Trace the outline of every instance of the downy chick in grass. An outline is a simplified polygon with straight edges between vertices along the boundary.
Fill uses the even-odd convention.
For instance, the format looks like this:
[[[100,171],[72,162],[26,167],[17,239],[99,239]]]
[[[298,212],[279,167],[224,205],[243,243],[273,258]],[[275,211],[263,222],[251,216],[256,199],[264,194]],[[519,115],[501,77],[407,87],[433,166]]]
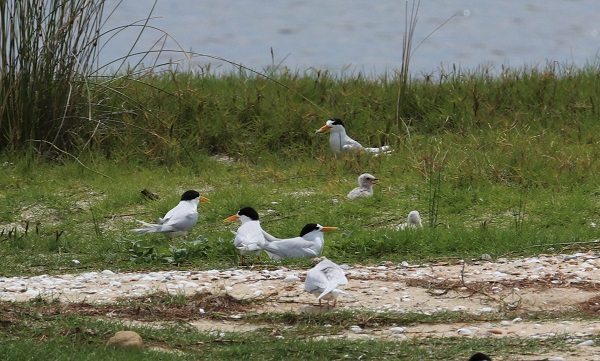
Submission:
[[[375,147],[364,147],[358,142],[347,135],[345,127],[342,121],[337,118],[333,118],[326,121],[326,124],[324,125],[315,132],[315,136],[321,133],[330,132],[329,141],[331,151],[336,154],[348,152],[362,151],[374,154],[389,154],[391,151],[389,146]]]
[[[135,220],[145,226],[141,228],[132,229],[134,231],[142,234],[155,233],[161,233],[168,239],[179,236],[187,236],[188,232],[196,225],[199,216],[198,209],[199,202],[209,202],[208,198],[202,197],[196,190],[188,190],[182,194],[180,201],[176,206],[166,213],[164,217],[158,219],[156,223],[150,223],[139,220]]]
[[[280,239],[269,234],[263,231],[265,241],[260,244],[261,248],[265,250],[271,259],[278,260],[286,258],[311,258],[320,256],[324,245],[324,232],[332,231],[337,229],[337,227],[325,227],[314,223],[304,225],[299,237],[284,239]]]
[[[257,255],[259,260],[262,249],[260,244],[265,243],[265,238],[260,224],[258,212],[251,207],[244,207],[235,214],[225,219],[224,221],[229,222],[240,220],[241,224],[237,230],[233,232],[235,236],[233,243],[236,248],[240,251],[241,259],[241,264],[244,265],[244,257],[247,255]]]
[[[358,182],[359,186],[353,189],[348,193],[347,198],[349,199],[353,199],[369,197],[373,196],[373,186],[378,183],[379,179],[372,175],[368,173],[362,173],[358,178]]]
[[[415,210],[414,210],[410,212],[409,213],[405,223],[401,223],[398,227],[397,226],[398,230],[411,229],[419,229],[423,228],[421,217],[419,212]]]

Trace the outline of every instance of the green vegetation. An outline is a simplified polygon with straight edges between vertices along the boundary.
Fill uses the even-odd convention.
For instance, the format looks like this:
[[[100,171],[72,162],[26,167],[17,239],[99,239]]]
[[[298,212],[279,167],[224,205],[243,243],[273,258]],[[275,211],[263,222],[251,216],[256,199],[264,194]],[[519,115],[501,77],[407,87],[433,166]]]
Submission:
[[[559,352],[574,346],[564,334],[546,338],[542,342],[535,338],[523,339],[508,337],[470,338],[450,337],[436,338],[380,339],[358,336],[354,337],[343,332],[354,324],[370,330],[385,330],[397,325],[422,325],[455,321],[498,322],[501,318],[493,314],[475,316],[457,312],[429,315],[405,313],[379,313],[356,311],[341,311],[310,315],[286,314],[245,314],[244,324],[256,326],[245,332],[197,331],[192,323],[204,317],[191,310],[185,322],[167,322],[181,319],[182,315],[177,308],[197,308],[185,306],[201,300],[186,299],[169,302],[168,298],[155,295],[143,300],[127,300],[124,304],[108,305],[75,304],[65,305],[43,302],[13,305],[0,303],[4,315],[3,326],[8,333],[0,341],[0,354],[3,360],[21,360],[25,354],[32,360],[46,358],[70,360],[135,360],[139,359],[186,360],[204,359],[227,360],[234,358],[260,360],[278,360],[285,359],[300,360],[363,359],[370,360],[393,359],[413,360],[458,358],[465,359],[477,350],[484,350],[493,355],[505,357],[521,354],[535,354]],[[145,341],[145,349],[141,351],[108,349],[104,347],[107,337],[122,329],[130,329],[139,333]],[[81,316],[110,314],[121,319],[127,317],[146,320],[146,326],[137,326],[124,322],[109,322]],[[562,315],[549,313],[530,316],[540,323]],[[225,307],[214,318],[221,321],[233,311]],[[583,317],[569,314],[568,319]]]
[[[411,79],[409,69],[415,8],[407,25],[401,69],[375,78],[360,73],[340,75],[317,69],[298,71],[274,67],[266,76],[244,68],[224,75],[204,66],[201,72],[178,72],[174,68],[119,67],[109,76],[95,66],[104,1],[24,1],[0,3],[0,200],[0,276],[103,270],[228,268],[238,266],[238,255],[231,242],[234,225],[222,221],[245,205],[258,209],[265,230],[280,237],[296,236],[305,223],[315,222],[340,229],[327,235],[324,254],[337,262],[378,264],[384,261],[419,263],[439,260],[477,258],[486,252],[495,258],[590,249],[596,246],[600,189],[596,174],[600,173],[598,137],[599,127],[600,63],[576,69],[552,63],[540,68],[439,71]],[[274,329],[222,335],[198,332],[182,323],[170,323],[164,328],[135,328],[150,344],[170,350],[165,352],[148,349],[141,353],[104,349],[106,338],[123,325],[66,312],[43,313],[44,306],[0,304],[0,358],[8,360],[39,359],[95,360],[178,359],[341,359],[444,359],[465,358],[475,350],[484,349],[496,355],[510,355],[516,346],[522,354],[565,348],[565,337],[559,336],[540,342],[532,339],[412,339],[396,342],[322,337],[327,323],[346,328],[351,320],[376,320],[381,323],[466,321],[469,316],[446,313],[432,316],[330,313],[320,319],[288,314],[245,315],[245,321],[274,325]],[[136,219],[152,221],[170,209],[186,189],[196,189],[213,201],[202,205],[200,221],[187,238],[168,241],[158,235],[141,235],[131,232]],[[332,116],[343,119],[351,136],[367,146],[391,145],[395,152],[388,156],[375,157],[364,154],[331,155],[326,137],[313,138],[314,131]],[[358,174],[367,171],[383,180],[371,199],[349,201],[345,196],[355,185]],[[395,229],[412,209],[420,210],[426,227],[417,231]],[[306,259],[281,262],[288,267],[307,267]],[[149,200],[141,195],[143,188],[160,194],[159,200]],[[256,267],[274,267],[275,262],[253,260]]]
[[[197,151],[193,159],[162,165],[108,160],[98,157],[79,158],[82,164],[67,159],[59,165],[33,156],[14,158],[5,154],[0,175],[3,201],[0,205],[0,221],[3,225],[0,272],[5,275],[56,272],[87,269],[181,266],[187,268],[229,267],[238,264],[238,256],[231,242],[236,224],[224,223],[223,219],[249,204],[260,212],[264,229],[281,237],[296,236],[304,224],[313,222],[340,227],[339,231],[327,234],[325,256],[344,262],[378,263],[382,261],[428,262],[448,258],[476,258],[487,252],[494,257],[526,255],[557,251],[572,242],[595,241],[597,230],[590,225],[597,220],[598,186],[594,175],[598,165],[592,154],[596,145],[568,141],[553,153],[546,147],[529,147],[534,155],[522,157],[520,163],[505,164],[504,159],[514,155],[502,153],[505,142],[488,144],[490,153],[460,151],[460,147],[469,148],[480,140],[471,136],[463,138],[463,143],[445,142],[447,138],[459,139],[455,134],[440,136],[437,145],[423,144],[422,148],[397,147],[392,155],[384,157],[362,155],[330,156],[326,138],[305,152],[304,158],[286,159],[265,151],[255,164],[246,159],[223,163]],[[140,235],[130,231],[137,225],[134,219],[153,220],[167,212],[185,189],[197,189],[212,202],[200,205],[200,221],[187,238],[168,242],[159,235]],[[383,180],[372,198],[349,201],[344,195],[355,186],[357,174],[367,170]],[[396,230],[412,209],[420,210],[426,225],[421,232]],[[549,154],[570,153],[570,167],[565,167]],[[161,198],[155,202],[144,198],[139,191],[146,188],[159,193]],[[71,264],[72,259],[82,261],[79,265]],[[505,174],[492,173],[501,168]]]

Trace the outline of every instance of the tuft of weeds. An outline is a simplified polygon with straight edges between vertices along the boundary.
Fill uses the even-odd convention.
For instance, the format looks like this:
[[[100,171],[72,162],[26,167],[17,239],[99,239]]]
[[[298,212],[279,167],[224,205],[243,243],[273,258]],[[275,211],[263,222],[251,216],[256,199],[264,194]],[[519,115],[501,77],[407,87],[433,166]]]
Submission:
[[[88,109],[88,85],[84,76],[91,71],[98,52],[98,36],[101,26],[104,4],[103,0],[89,1],[78,0],[60,1],[3,1],[0,5],[0,16],[3,20],[0,26],[0,77],[0,139],[3,139],[1,150],[23,150],[25,145],[34,148],[56,151],[51,145],[59,147],[71,147],[79,141],[78,136],[84,128],[94,128],[93,120],[84,115]],[[30,144],[33,140],[39,144]]]

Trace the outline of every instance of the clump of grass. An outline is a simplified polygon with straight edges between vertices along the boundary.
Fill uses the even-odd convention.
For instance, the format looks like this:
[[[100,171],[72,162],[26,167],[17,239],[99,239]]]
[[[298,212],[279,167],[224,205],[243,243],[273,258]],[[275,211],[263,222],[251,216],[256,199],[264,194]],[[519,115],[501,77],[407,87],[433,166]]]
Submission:
[[[3,150],[23,150],[25,145],[46,150],[52,146],[68,149],[79,143],[82,130],[93,128],[93,122],[89,117],[89,108],[86,104],[89,98],[85,75],[92,71],[98,50],[98,39],[104,5],[104,0],[25,1],[3,1],[0,5],[0,16],[3,20],[0,26],[0,101],[0,135]],[[42,143],[31,144],[32,140]]]

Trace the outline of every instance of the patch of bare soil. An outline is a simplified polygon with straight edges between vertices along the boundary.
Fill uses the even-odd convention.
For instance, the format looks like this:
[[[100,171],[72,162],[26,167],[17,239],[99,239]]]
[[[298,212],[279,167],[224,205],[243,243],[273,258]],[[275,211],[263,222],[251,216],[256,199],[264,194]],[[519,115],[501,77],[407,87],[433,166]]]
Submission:
[[[328,337],[375,338],[395,340],[453,336],[457,337],[524,338],[543,340],[556,335],[565,335],[572,346],[569,351],[554,355],[518,356],[512,359],[535,360],[546,359],[565,360],[600,360],[600,348],[592,342],[600,330],[600,319],[587,321],[564,319],[537,322],[528,320],[528,315],[537,311],[555,312],[576,311],[594,316],[600,313],[600,263],[594,254],[543,256],[526,259],[483,262],[425,265],[406,265],[384,264],[377,266],[344,265],[350,283],[342,288],[351,295],[339,299],[337,310],[367,310],[377,312],[422,313],[429,314],[446,311],[457,311],[480,316],[464,318],[478,320],[493,319],[493,322],[473,321],[445,324],[416,324],[379,326],[374,323],[357,322],[355,326]],[[142,273],[91,272],[79,275],[43,276],[24,278],[0,278],[0,299],[13,301],[44,300],[37,311],[46,315],[68,312],[115,320],[153,324],[177,320],[186,322],[203,331],[228,332],[280,326],[245,321],[243,316],[250,313],[287,312],[292,314],[334,312],[329,305],[319,307],[315,297],[303,291],[304,270],[292,270],[282,267],[275,270],[255,269],[238,269],[186,272],[173,271]],[[17,322],[18,303],[0,303],[0,323]],[[485,318],[485,315],[520,315],[497,321],[498,317]]]

